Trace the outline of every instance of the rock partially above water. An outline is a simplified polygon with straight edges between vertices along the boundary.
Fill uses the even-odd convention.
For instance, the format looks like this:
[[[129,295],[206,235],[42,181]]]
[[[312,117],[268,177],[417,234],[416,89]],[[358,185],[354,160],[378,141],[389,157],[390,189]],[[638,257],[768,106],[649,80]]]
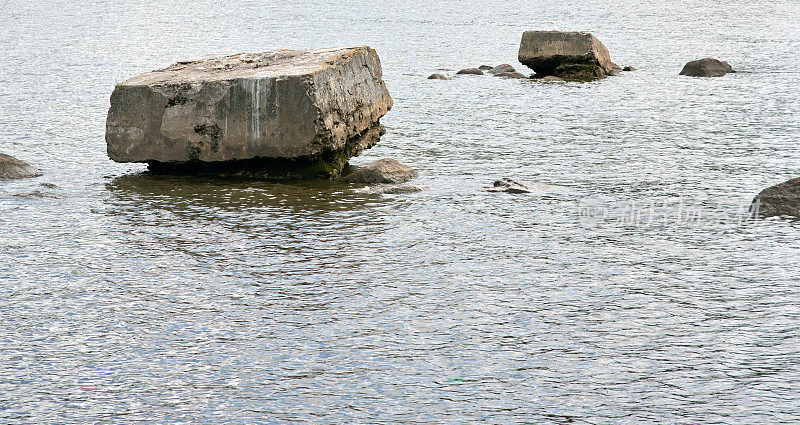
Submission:
[[[783,216],[800,217],[800,178],[795,178],[780,184],[765,189],[758,194],[754,199],[750,209],[753,214],[764,217],[777,216]]]
[[[516,72],[515,68],[509,64],[502,64],[489,69],[487,72],[491,74],[496,74],[509,73]]]
[[[486,71],[490,70],[494,67],[487,65],[480,65],[478,68],[478,69]]]
[[[385,183],[403,183],[414,178],[418,177],[418,173],[411,167],[404,165],[393,159],[389,158],[384,158],[361,168],[343,177],[343,180],[352,183],[364,183],[368,184]]]
[[[577,32],[545,31],[526,31],[522,37],[518,56],[519,61],[541,75],[554,75],[569,80],[578,80],[595,79],[614,74],[617,67],[611,60],[607,48],[596,38],[591,33]]]
[[[680,73],[680,75],[699,77],[718,77],[726,75],[728,73],[732,73],[737,72],[726,62],[711,58],[705,58],[698,60],[692,61],[686,64]]]
[[[525,185],[519,182],[513,180],[509,178],[504,178],[494,182],[492,187],[485,189],[490,192],[503,192],[519,194],[520,193],[531,193],[532,189]]]
[[[361,193],[378,194],[405,194],[421,192],[428,189],[428,186],[408,184],[376,184],[378,185],[368,186],[356,189],[355,192]]]
[[[496,77],[515,79],[524,79],[529,78],[526,76],[518,72],[504,72],[502,73],[494,74],[495,78]]]
[[[378,120],[392,108],[392,100],[383,82],[380,61],[375,51],[365,46],[360,47],[316,50],[279,50],[262,53],[209,56],[193,61],[180,62],[165,69],[142,74],[118,85],[112,94],[106,129],[108,157],[118,162],[147,162],[154,172],[182,172],[273,177],[336,177],[350,158],[375,145],[385,131]]]
[[[429,76],[427,79],[432,80],[449,80],[449,78],[441,74],[436,73]]]
[[[35,177],[42,175],[42,173],[36,168],[27,163],[9,155],[0,153],[0,179],[15,179]]]
[[[475,68],[466,68],[468,69],[463,69],[457,72],[456,74],[461,75],[484,75],[484,73],[481,69]]]

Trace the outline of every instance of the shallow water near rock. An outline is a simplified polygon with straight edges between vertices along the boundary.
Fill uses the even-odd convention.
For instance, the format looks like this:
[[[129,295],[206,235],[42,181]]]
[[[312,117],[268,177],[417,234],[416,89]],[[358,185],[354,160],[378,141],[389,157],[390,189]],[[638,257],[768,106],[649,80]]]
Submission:
[[[800,32],[792,19],[795,2],[575,2],[407,2],[376,5],[365,2],[177,2],[14,3],[0,25],[4,65],[0,69],[0,149],[43,170],[43,177],[0,182],[0,423],[166,422],[241,423],[792,423],[798,418],[800,286],[800,223],[780,219],[750,220],[746,209],[759,190],[798,176],[800,121]],[[105,118],[114,85],[132,76],[204,54],[364,45],[377,49],[395,106],[382,121],[388,131],[379,144],[351,162],[358,166],[389,156],[421,172],[410,184],[429,186],[419,193],[386,195],[357,192],[355,186],[329,181],[277,182],[152,176],[140,165],[118,164],[106,159],[104,137]],[[639,70],[596,82],[556,84],[478,76],[431,82],[425,78],[438,70],[507,63],[529,74],[515,59],[523,30],[550,29],[553,20],[561,29],[590,31],[609,49],[613,61]],[[728,61],[739,73],[700,80],[678,75],[685,62],[710,55]],[[572,190],[520,196],[484,192],[484,186],[503,176]]]

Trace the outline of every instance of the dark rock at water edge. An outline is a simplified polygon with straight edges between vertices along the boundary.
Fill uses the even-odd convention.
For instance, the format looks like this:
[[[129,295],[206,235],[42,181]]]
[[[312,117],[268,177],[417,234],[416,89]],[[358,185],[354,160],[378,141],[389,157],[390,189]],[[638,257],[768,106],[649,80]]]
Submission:
[[[9,155],[0,153],[0,179],[15,179],[35,177],[42,175],[41,171],[27,163]]]
[[[481,69],[475,68],[466,68],[468,69],[463,69],[458,71],[456,74],[461,75],[484,75],[484,73]]]
[[[485,189],[490,192],[503,192],[516,194],[525,193],[532,193],[532,189],[525,185],[512,179],[508,178],[504,178],[494,182],[492,187]]]
[[[622,68],[622,71],[628,72],[635,71],[638,69],[632,66],[626,66]]]
[[[518,57],[520,62],[532,69],[541,76],[554,75],[567,79],[582,81],[617,74],[619,67],[612,62],[607,48],[596,38],[591,33],[577,32],[545,31],[526,31],[522,37]]]
[[[787,216],[800,218],[800,178],[795,178],[790,180],[763,190],[755,197],[749,210],[755,215],[763,217],[780,216]]]
[[[518,72],[506,72],[502,73],[494,74],[495,77],[507,78],[512,79],[527,79],[528,77]]]
[[[515,68],[509,64],[503,64],[496,66],[486,71],[489,72],[487,73],[494,74],[509,73],[516,72]]]
[[[403,183],[414,178],[418,177],[418,173],[412,168],[390,158],[384,158],[361,168],[343,177],[342,180],[353,183],[363,183],[367,184],[386,183],[392,183],[394,184]]]
[[[486,71],[490,70],[494,67],[487,65],[480,65],[478,68],[478,69]]]
[[[553,75],[567,81],[592,81],[606,77],[606,75],[601,67],[590,64],[563,64],[554,69]]]
[[[428,77],[427,79],[432,80],[447,80],[451,79],[441,74],[436,73],[438,74],[433,74]]]
[[[308,50],[278,50],[266,52],[208,56],[136,76],[117,86],[112,94],[106,126],[107,151],[110,158],[118,162],[145,162],[155,172],[181,173],[192,172],[207,174],[277,177],[337,177],[349,158],[376,144],[385,131],[378,120],[392,108],[392,100],[383,82],[380,61],[375,51],[366,46],[347,48]]]
[[[682,75],[696,77],[719,77],[727,74],[737,72],[726,62],[711,58],[705,58],[698,60],[692,61],[686,64],[680,73]]]

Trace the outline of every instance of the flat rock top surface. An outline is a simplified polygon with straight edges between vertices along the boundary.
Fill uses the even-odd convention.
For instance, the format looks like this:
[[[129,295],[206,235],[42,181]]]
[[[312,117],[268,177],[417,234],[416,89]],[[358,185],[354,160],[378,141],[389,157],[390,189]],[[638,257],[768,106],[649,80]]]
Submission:
[[[242,53],[230,55],[208,55],[195,60],[178,62],[164,69],[148,72],[129,79],[121,84],[132,85],[177,84],[181,83],[249,78],[255,78],[308,75],[334,64],[337,59],[351,55],[372,51],[368,46],[309,50],[277,50],[260,53]]]

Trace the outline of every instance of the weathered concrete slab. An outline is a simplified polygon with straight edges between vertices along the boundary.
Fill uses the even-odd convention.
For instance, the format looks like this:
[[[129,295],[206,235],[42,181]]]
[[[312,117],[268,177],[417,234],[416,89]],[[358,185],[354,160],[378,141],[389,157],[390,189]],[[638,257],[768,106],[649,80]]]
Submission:
[[[605,75],[613,74],[614,67],[607,49],[601,42],[590,33],[580,32],[540,31],[527,31],[523,33],[518,56],[519,61],[539,74],[544,75],[558,75],[557,68],[567,65],[583,65],[599,67]]]
[[[110,158],[119,162],[146,162],[159,171],[179,170],[219,172],[244,176],[251,170],[258,175],[270,175],[270,168],[279,168],[278,176],[291,173],[294,163],[309,165],[324,160],[326,166],[310,168],[332,176],[338,175],[349,158],[376,144],[384,131],[378,120],[392,108],[392,100],[383,82],[380,62],[375,50],[364,47],[295,51],[288,50],[205,57],[192,61],[179,62],[167,68],[142,74],[119,84],[112,94],[106,129],[107,152]]]

